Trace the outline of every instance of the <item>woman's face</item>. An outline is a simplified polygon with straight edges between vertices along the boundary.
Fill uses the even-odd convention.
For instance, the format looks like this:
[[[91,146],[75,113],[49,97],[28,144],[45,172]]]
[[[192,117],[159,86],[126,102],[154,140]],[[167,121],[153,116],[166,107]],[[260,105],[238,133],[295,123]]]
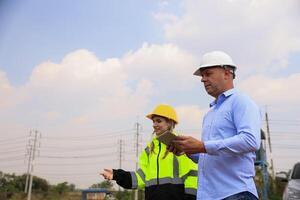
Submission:
[[[165,132],[165,131],[169,130],[170,126],[170,125],[167,119],[163,117],[158,116],[154,116],[152,119],[153,123],[153,128],[156,135],[159,135]]]

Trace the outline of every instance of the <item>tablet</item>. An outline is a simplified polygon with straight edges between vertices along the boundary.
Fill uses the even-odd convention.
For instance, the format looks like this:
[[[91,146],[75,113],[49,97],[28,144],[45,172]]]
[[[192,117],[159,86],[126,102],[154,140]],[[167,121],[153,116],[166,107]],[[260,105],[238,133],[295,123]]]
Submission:
[[[161,134],[162,135],[157,136],[157,139],[166,145],[169,145],[177,136],[173,133],[169,131],[167,131]]]

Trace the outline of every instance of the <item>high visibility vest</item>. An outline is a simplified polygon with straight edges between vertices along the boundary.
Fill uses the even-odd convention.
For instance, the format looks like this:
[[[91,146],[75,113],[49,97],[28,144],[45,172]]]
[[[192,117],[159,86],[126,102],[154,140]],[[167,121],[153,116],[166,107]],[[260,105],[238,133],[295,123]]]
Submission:
[[[139,169],[134,172],[130,172],[132,181],[132,188],[134,189],[138,188],[141,189],[155,185],[168,184],[184,184],[185,193],[195,195],[196,197],[197,189],[197,170],[198,166],[184,154],[185,155],[177,156],[170,151],[165,158],[163,158],[165,154],[166,150],[166,145],[160,142],[155,138],[151,141],[154,143],[154,152],[150,152],[150,142],[140,155],[139,160]]]

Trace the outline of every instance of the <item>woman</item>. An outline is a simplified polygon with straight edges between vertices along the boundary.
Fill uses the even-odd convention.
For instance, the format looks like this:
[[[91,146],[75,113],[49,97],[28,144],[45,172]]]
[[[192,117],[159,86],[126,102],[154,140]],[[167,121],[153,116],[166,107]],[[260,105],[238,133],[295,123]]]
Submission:
[[[186,155],[177,156],[167,150],[167,146],[159,141],[156,137],[167,131],[171,131],[172,132],[178,122],[177,116],[175,111],[171,106],[162,104],[156,107],[153,112],[145,116],[153,121],[153,133],[154,135],[152,140],[140,154],[139,163],[139,169],[134,172],[130,172],[119,169],[105,169],[101,174],[106,180],[116,180],[117,184],[127,189],[145,189],[145,200],[196,200],[197,182],[197,165],[190,160]]]

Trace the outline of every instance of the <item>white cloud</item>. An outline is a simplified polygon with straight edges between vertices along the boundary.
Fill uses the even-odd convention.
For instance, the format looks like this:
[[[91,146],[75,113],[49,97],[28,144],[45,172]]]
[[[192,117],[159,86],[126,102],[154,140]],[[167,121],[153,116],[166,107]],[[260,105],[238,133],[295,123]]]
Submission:
[[[56,120],[60,117],[60,113],[56,111],[50,111],[46,113],[45,114],[45,118],[50,121],[52,120]]]
[[[75,137],[102,133],[108,130],[115,130],[132,128],[137,116],[143,116],[152,109],[153,99],[166,102],[160,98],[164,95],[171,96],[172,101],[178,99],[177,103],[173,104],[178,113],[180,122],[177,129],[180,133],[190,135],[199,138],[203,116],[207,111],[207,107],[203,108],[197,105],[203,98],[199,92],[191,93],[191,90],[200,84],[196,77],[193,78],[192,73],[195,69],[195,60],[193,56],[173,44],[152,45],[145,43],[141,48],[134,52],[130,52],[122,57],[100,61],[92,52],[83,49],[72,52],[65,56],[61,62],[57,63],[49,61],[37,65],[32,72],[29,80],[24,86],[16,88],[11,86],[4,73],[0,73],[0,106],[7,108],[0,115],[5,120],[6,124],[0,124],[0,129],[6,132],[13,132],[17,135],[27,133],[30,128],[37,127],[45,136],[54,135]],[[240,82],[239,86],[262,104],[266,102],[280,105],[280,103],[297,105],[299,101],[299,95],[296,87],[299,83],[300,77],[298,73],[285,78],[274,78],[266,76],[254,76]],[[145,129],[150,129],[150,120],[144,119],[149,125]],[[89,141],[89,145],[100,142],[98,141]],[[292,91],[294,95],[290,95],[286,88]],[[63,144],[70,147],[74,144]],[[209,98],[205,93],[204,99]]]
[[[193,57],[188,53],[182,50],[176,46],[172,44],[152,45],[145,43],[142,47],[135,52],[131,52],[126,55],[122,58],[122,62],[125,66],[126,70],[130,75],[131,79],[146,79],[150,80],[156,84],[156,87],[159,87],[161,92],[164,88],[173,89],[171,88],[182,89],[186,87],[186,86],[190,84],[190,79],[191,75],[195,69],[197,63]]]
[[[217,49],[224,50],[231,54],[238,64],[246,67],[245,72],[250,71],[259,71],[260,68],[269,67],[268,70],[273,67],[277,70],[287,66],[286,61],[290,53],[296,52],[300,52],[300,28],[298,25],[300,14],[300,2],[296,0],[287,1],[275,0],[264,0],[260,1],[248,0],[240,1],[218,0],[213,1],[207,0],[200,1],[184,0],[185,10],[184,15],[170,17],[173,13],[157,13],[156,16],[169,16],[168,18],[158,17],[164,25],[166,39],[171,42],[191,51],[198,55],[208,51]]]
[[[300,73],[294,74],[287,77],[281,78],[273,78],[268,76],[260,75],[253,76],[241,82],[239,85],[240,88],[250,94],[258,103],[264,105],[268,105],[266,104],[281,106],[279,105],[284,105],[285,108],[289,107],[289,105],[294,106],[299,104],[300,98],[300,93],[298,87],[300,84]]]
[[[177,112],[179,117],[179,121],[178,130],[180,131],[181,129],[184,130],[184,134],[191,135],[196,137],[199,138],[200,131],[202,127],[202,121],[205,114],[208,110],[207,108],[205,109],[203,109],[196,105],[180,105],[182,106],[177,106],[176,109]]]
[[[25,99],[25,96],[20,92],[18,92],[17,88],[16,88],[11,85],[4,72],[0,71],[0,108],[3,109],[7,109],[15,107],[18,103]]]
[[[11,87],[9,83],[9,82],[6,77],[6,74],[4,72],[0,71],[0,108],[3,107],[8,106],[10,103],[10,99],[6,97],[9,96],[11,96],[11,94],[13,91],[12,85]]]
[[[161,7],[165,7],[169,5],[169,4],[168,0],[160,0],[159,3],[160,8]]]
[[[137,115],[144,115],[145,110],[149,110],[148,106],[153,95],[160,96],[163,92],[174,91],[179,88],[184,88],[190,84],[190,80],[191,74],[194,69],[193,60],[192,56],[171,44],[155,45],[144,44],[141,48],[134,52],[130,52],[121,58],[115,58],[102,61],[97,58],[92,52],[82,49],[67,54],[60,63],[56,63],[49,61],[44,62],[36,66],[33,70],[28,82],[24,86],[17,88],[12,88],[9,83],[4,74],[0,74],[1,96],[1,106],[7,105],[13,97],[17,103],[19,101],[18,110],[8,110],[15,118],[28,124],[29,128],[37,124],[43,130],[47,129],[56,132],[78,132],[79,128],[88,127],[100,123],[107,127],[115,123],[126,125],[134,120]],[[21,116],[27,116],[25,119]],[[16,94],[24,94],[21,96]]]
[[[144,107],[148,100],[149,95],[152,93],[152,85],[150,81],[144,80],[139,80],[131,87],[127,85],[127,75],[119,59],[108,59],[104,61],[100,61],[93,53],[82,49],[68,54],[64,58],[61,63],[43,62],[34,69],[29,81],[24,89],[32,98],[28,101],[28,105],[33,106],[42,113],[45,112],[48,117],[52,118],[60,116],[60,120],[64,119],[75,124],[89,123],[97,121],[102,118],[106,120],[116,120],[123,118],[127,115],[134,115]]]
[[[175,106],[180,120],[177,130],[182,133],[199,137],[203,117],[208,108],[202,108],[199,104],[207,105],[208,96],[203,89],[199,92],[199,80],[192,76],[202,53],[211,50],[219,49],[227,51],[240,66],[239,71],[245,74],[238,86],[253,97],[260,105],[272,105],[271,109],[276,111],[275,117],[294,119],[299,119],[300,108],[299,103],[300,97],[298,88],[300,77],[299,73],[284,77],[278,72],[278,79],[268,75],[254,75],[247,78],[247,72],[275,72],[289,67],[289,54],[300,51],[300,29],[298,25],[300,2],[295,0],[286,1],[276,0],[204,0],[200,1],[186,0],[182,2],[186,9],[184,14],[179,16],[172,13],[158,12],[153,16],[164,25],[166,43],[160,44],[152,44],[144,43],[138,50],[129,52],[120,58],[113,58],[101,60],[93,53],[85,49],[81,49],[68,54],[59,62],[45,61],[34,67],[28,82],[20,87],[12,87],[4,72],[0,72],[0,116],[1,120],[0,127],[1,131],[5,133],[4,137],[10,137],[14,135],[25,136],[31,127],[38,128],[45,136],[54,135],[83,136],[95,134],[101,134],[97,141],[88,141],[88,146],[93,142],[103,144],[101,133],[132,127],[137,117],[142,116],[142,120],[149,125],[143,129],[150,129],[152,123],[143,116],[153,108],[153,103],[169,103]],[[159,10],[167,10],[173,2],[162,0]],[[62,140],[63,146],[71,146],[73,142],[63,143],[67,140]],[[116,156],[116,153],[109,153],[110,157]],[[299,127],[294,126],[294,131]]]
[[[300,94],[298,86],[300,85],[300,73],[296,73],[286,77],[275,78],[270,76],[262,75],[256,75],[248,78],[240,82],[239,85],[240,89],[246,92],[260,105],[263,112],[268,111],[269,126],[273,150],[273,158],[275,165],[275,170],[280,171],[289,169],[297,160],[299,156],[299,148],[294,148],[298,146],[299,127],[300,117],[299,118],[300,108],[299,104],[300,100]],[[266,130],[266,123],[264,123],[263,129]],[[265,120],[265,115],[263,115],[263,119]],[[294,151],[290,151],[292,147]]]
[[[33,70],[29,82],[19,88],[13,88],[9,83],[3,72],[0,77],[2,101],[2,106],[8,104],[13,97],[18,104],[18,113],[14,109],[14,114],[20,118],[19,114],[29,117],[25,123],[32,124],[37,120],[41,126],[57,125],[61,129],[74,129],[99,123],[107,124],[117,122],[128,124],[128,120],[134,120],[138,114],[143,116],[149,109],[154,94],[159,101],[159,97],[164,92],[170,92],[176,99],[176,90],[190,87],[196,82],[192,81],[191,73],[195,69],[193,57],[172,44],[154,45],[145,44],[135,52],[130,52],[121,58],[108,59],[104,61],[99,60],[93,53],[83,49],[72,52],[65,56],[61,63],[45,62],[39,65]],[[238,86],[252,96],[261,105],[298,104],[300,95],[289,95],[291,89],[296,94],[300,78],[299,74],[295,74],[288,77],[276,79],[262,75],[254,76],[240,82]],[[183,122],[178,128],[190,128],[200,130],[202,117],[206,110],[196,106],[186,104],[182,99],[177,107]],[[186,98],[190,98],[188,93],[187,91]]]

